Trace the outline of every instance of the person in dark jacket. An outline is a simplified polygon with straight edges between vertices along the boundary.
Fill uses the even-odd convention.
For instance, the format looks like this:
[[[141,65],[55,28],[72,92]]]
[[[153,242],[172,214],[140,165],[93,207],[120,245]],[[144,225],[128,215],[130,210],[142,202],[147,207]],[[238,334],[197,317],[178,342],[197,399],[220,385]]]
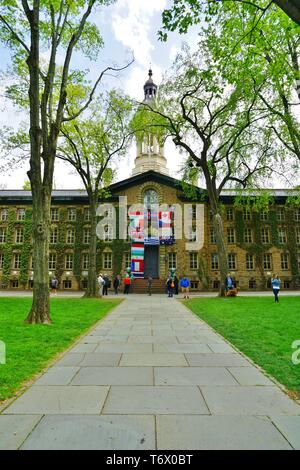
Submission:
[[[110,281],[106,273],[103,278],[104,279],[103,294],[104,295],[108,295],[108,289],[110,285]]]
[[[173,297],[174,293],[174,279],[173,281],[172,277],[168,277],[166,284],[167,288],[168,295],[169,299],[171,297]]]
[[[174,279],[174,287],[175,295],[178,295],[179,291],[179,280],[177,276],[175,274]]]
[[[52,293],[55,295],[57,295],[58,281],[56,277],[54,277],[51,281],[51,285]]]
[[[121,283],[121,280],[120,275],[117,275],[114,280],[113,282],[113,286],[115,293],[116,296],[117,294],[118,296],[120,287]]]
[[[149,275],[148,278],[148,293],[150,297],[152,294],[152,287],[153,279],[151,275]]]

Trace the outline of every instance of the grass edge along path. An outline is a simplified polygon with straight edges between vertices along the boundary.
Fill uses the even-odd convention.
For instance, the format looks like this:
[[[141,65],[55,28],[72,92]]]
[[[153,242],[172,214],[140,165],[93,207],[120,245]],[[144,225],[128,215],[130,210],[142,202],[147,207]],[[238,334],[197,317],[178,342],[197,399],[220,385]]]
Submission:
[[[279,304],[275,304],[273,298],[269,297],[242,297],[238,298],[192,299],[183,302],[197,317],[203,320],[212,327],[235,347],[248,357],[268,374],[285,387],[291,397],[295,399],[300,399],[300,364],[296,365],[292,363],[292,355],[295,350],[291,348],[293,342],[300,339],[300,297],[282,297]]]
[[[29,325],[24,322],[32,300],[27,298],[2,297],[0,301],[0,339],[6,343],[6,364],[0,364],[0,413],[8,400],[14,399],[40,375],[54,363],[69,349],[84,336],[112,310],[120,304],[123,299],[51,298],[51,316],[53,323],[49,325]]]

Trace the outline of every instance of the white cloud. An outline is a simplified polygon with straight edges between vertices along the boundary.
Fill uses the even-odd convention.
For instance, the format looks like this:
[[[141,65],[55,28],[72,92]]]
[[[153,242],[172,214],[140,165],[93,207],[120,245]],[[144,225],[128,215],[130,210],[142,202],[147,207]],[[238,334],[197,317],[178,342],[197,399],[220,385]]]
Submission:
[[[134,51],[134,55],[137,62],[142,65],[148,67],[151,60],[151,54],[155,48],[151,40],[150,35],[153,26],[151,20],[154,15],[158,12],[160,12],[167,6],[167,0],[157,0],[153,1],[149,4],[140,0],[119,0],[112,12],[112,29],[117,40],[121,42],[124,46],[129,48]]]

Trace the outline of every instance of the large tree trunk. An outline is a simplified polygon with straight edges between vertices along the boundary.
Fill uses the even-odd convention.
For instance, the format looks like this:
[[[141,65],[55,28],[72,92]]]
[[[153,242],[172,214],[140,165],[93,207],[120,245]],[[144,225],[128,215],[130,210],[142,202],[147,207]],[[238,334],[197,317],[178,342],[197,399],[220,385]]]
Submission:
[[[51,323],[49,308],[49,283],[48,260],[48,243],[50,220],[51,191],[46,191],[42,184],[41,169],[41,150],[42,134],[40,126],[40,99],[39,76],[39,1],[35,0],[33,10],[29,13],[29,17],[31,33],[31,47],[27,62],[30,75],[29,89],[30,111],[30,168],[28,175],[31,183],[33,204],[33,234],[32,232],[33,243],[34,277],[33,298],[32,306],[28,316],[25,322],[32,323]]]
[[[224,298],[225,294],[225,282],[228,271],[228,257],[227,248],[225,240],[224,228],[217,190],[208,169],[204,170],[204,174],[206,182],[206,185],[209,197],[210,206],[213,216],[213,225],[215,233],[218,252],[219,263],[220,277],[220,283],[219,296]]]
[[[49,271],[48,267],[49,249],[50,214],[51,198],[51,191],[38,197],[33,190],[33,270],[34,268],[33,301],[32,306],[28,316],[25,322],[32,323],[40,323],[47,324],[51,323],[49,300]]]
[[[222,217],[220,212],[213,207],[212,206],[213,218],[213,224],[215,232],[217,248],[218,248],[219,267],[220,273],[220,283],[219,296],[225,297],[225,281],[228,271],[228,262],[227,249],[226,245],[225,240],[224,230]]]
[[[97,218],[96,214],[97,204],[97,194],[89,196],[91,219],[91,232],[89,252],[89,259],[88,280],[88,284],[86,292],[84,297],[94,298],[99,297],[99,289],[97,280],[98,274],[96,270],[97,245],[97,237],[96,232]]]

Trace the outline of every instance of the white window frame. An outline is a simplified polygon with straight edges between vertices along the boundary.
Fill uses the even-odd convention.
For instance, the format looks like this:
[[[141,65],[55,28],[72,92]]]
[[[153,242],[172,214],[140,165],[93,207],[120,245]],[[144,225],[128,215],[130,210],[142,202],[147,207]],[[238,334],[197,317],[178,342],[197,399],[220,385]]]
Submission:
[[[72,253],[66,253],[65,256],[65,269],[68,270],[73,270],[74,256],[74,254]]]
[[[199,257],[197,252],[190,252],[189,255],[189,259],[190,269],[193,270],[197,270],[199,265]]]
[[[103,255],[103,269],[107,270],[111,270],[112,268],[112,252],[104,252]]]

